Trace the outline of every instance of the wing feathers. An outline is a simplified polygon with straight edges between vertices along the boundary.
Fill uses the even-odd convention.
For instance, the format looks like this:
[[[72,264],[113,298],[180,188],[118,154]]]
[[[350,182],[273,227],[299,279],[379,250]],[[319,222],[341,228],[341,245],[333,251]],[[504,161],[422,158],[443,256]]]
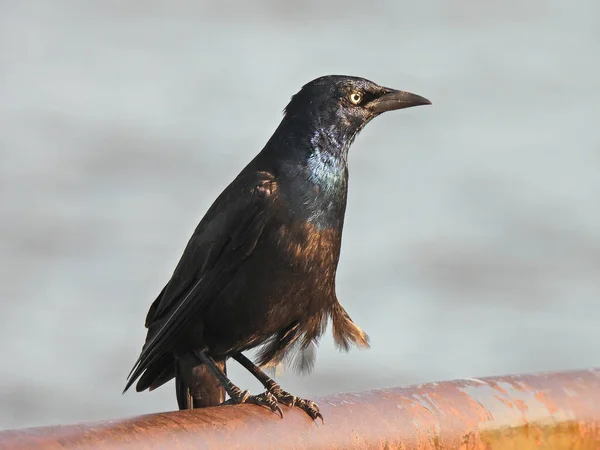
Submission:
[[[171,350],[174,343],[179,338],[190,322],[197,319],[197,314],[207,302],[216,297],[232,274],[253,251],[269,218],[267,201],[273,192],[276,186],[272,178],[265,181],[264,177],[269,174],[260,173],[261,179],[254,178],[254,183],[249,186],[238,185],[249,181],[242,179],[235,180],[215,202],[192,236],[170,281],[152,305],[146,319],[146,325],[149,329],[146,342],[139,357],[130,373],[125,391],[151,366]],[[264,186],[267,182],[270,190],[265,191]],[[245,195],[240,196],[240,186],[242,191]]]

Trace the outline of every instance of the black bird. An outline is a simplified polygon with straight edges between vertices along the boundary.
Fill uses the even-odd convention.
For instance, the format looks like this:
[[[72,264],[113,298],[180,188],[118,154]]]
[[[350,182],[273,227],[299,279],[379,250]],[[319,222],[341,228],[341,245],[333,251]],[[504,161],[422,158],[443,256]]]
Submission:
[[[170,280],[151,306],[146,319],[147,337],[141,353],[129,376],[125,391],[138,379],[136,391],[151,390],[175,377],[178,402],[180,409],[220,404],[223,400],[222,387],[230,397],[229,403],[252,403],[266,406],[282,414],[278,403],[299,406],[313,418],[322,417],[316,403],[286,393],[258,367],[274,367],[285,360],[306,373],[313,367],[316,344],[324,331],[328,320],[332,321],[334,342],[341,350],[348,350],[351,344],[368,348],[368,337],[351,319],[337,299],[335,283],[346,206],[348,179],[347,159],[349,146],[366,124],[383,112],[432,103],[421,96],[380,86],[366,79],[347,76],[325,76],[307,83],[290,101],[280,124],[261,152],[248,164],[214,202],[194,232]],[[267,389],[262,395],[251,395],[232,384],[225,374],[225,361],[231,357],[248,369]],[[261,345],[256,366],[241,353]]]

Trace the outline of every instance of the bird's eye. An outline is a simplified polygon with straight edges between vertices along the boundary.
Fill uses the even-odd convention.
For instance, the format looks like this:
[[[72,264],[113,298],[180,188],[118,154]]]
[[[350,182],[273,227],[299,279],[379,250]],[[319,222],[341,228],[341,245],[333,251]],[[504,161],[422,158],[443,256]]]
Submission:
[[[353,92],[350,96],[350,100],[353,104],[357,105],[361,103],[363,97],[361,93],[359,92]]]

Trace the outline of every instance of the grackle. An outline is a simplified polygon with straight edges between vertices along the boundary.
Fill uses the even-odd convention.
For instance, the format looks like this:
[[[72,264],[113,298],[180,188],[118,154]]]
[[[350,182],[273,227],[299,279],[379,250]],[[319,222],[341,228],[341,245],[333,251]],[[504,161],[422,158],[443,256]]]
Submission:
[[[262,370],[286,362],[301,372],[309,372],[314,364],[316,344],[331,319],[335,345],[345,351],[352,345],[368,347],[368,337],[352,320],[336,298],[335,283],[347,197],[348,175],[347,163],[348,149],[357,135],[369,121],[384,112],[432,103],[421,96],[380,86],[366,79],[347,76],[324,76],[308,83],[293,97],[285,109],[282,121],[266,145],[217,198],[195,230],[171,278],[150,308],[146,319],[147,337],[141,353],[128,378],[125,391],[138,379],[136,391],[151,390],[176,377],[177,398],[180,409],[227,404],[251,403],[268,407],[282,415],[280,404],[299,407],[313,419],[322,418],[317,405],[312,401],[295,397],[284,390]],[[267,388],[263,394],[252,395],[234,385],[226,376],[225,361],[231,357],[252,373]],[[257,365],[241,353],[259,346]],[[225,391],[231,398],[224,403]]]

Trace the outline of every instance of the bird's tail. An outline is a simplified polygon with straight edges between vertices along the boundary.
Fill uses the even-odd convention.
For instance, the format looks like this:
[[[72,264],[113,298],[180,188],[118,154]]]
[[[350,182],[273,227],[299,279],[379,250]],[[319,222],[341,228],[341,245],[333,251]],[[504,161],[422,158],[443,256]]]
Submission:
[[[123,393],[127,391],[135,381],[137,379],[139,379],[136,385],[136,391],[141,392],[147,389],[151,391],[159,387],[172,379],[175,375],[175,360],[171,354],[168,353],[161,356],[158,360],[151,364],[139,374],[129,377],[128,381]]]
[[[180,410],[217,406],[225,401],[225,391],[213,373],[204,364],[196,365],[190,365],[189,360],[183,359],[176,362],[175,380],[177,401]],[[215,359],[216,365],[226,374],[226,368],[225,359]]]

